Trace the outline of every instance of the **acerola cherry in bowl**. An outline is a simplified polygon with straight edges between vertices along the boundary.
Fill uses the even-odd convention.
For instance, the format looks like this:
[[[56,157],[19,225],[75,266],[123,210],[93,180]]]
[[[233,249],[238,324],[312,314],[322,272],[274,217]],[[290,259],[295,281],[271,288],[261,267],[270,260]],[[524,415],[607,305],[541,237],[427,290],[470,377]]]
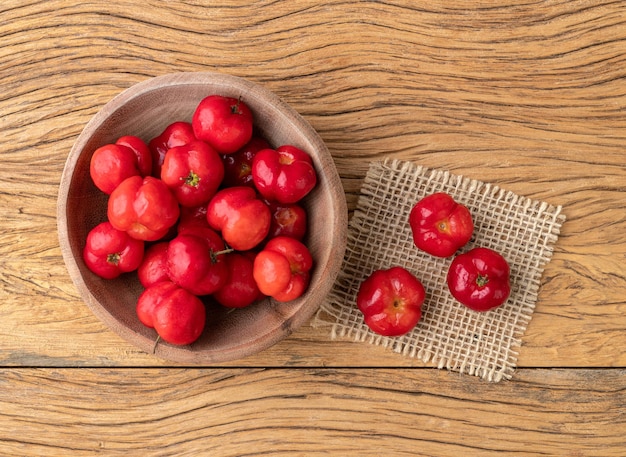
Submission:
[[[69,273],[85,303],[100,320],[125,340],[145,351],[167,360],[186,363],[209,364],[231,361],[255,354],[277,343],[310,319],[332,287],[341,266],[346,245],[347,209],[344,191],[332,158],[323,141],[307,121],[278,97],[262,86],[238,77],[217,73],[199,72],[164,75],[134,85],[111,100],[87,124],[70,151],[61,179],[57,209],[58,227],[61,250]],[[240,99],[253,111],[255,126],[273,147],[292,145],[310,153],[317,175],[317,185],[300,203],[307,212],[307,233],[303,241],[314,257],[310,283],[305,293],[293,301],[281,302],[268,298],[245,308],[230,309],[216,305],[207,305],[206,325],[202,334],[193,344],[179,346],[161,342],[155,346],[156,332],[141,323],[136,312],[137,299],[144,289],[136,273],[126,273],[115,279],[103,279],[91,272],[84,262],[82,255],[88,232],[97,225],[107,220],[107,195],[96,187],[90,177],[90,161],[95,150],[125,135],[133,135],[149,142],[175,121],[191,122],[195,109],[204,98],[216,94]]]

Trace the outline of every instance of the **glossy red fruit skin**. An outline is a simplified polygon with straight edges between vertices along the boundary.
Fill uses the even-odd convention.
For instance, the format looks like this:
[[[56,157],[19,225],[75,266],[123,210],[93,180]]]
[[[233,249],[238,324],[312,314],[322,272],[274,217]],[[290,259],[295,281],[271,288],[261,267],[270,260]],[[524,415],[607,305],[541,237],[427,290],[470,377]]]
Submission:
[[[208,227],[207,216],[207,204],[194,207],[181,207],[180,212],[179,220],[176,226],[177,231],[180,232],[180,229],[188,226],[195,225],[199,225],[204,227]]]
[[[144,177],[138,176],[133,176],[123,181],[109,196],[107,212],[108,219],[115,228],[127,232],[131,237],[146,241],[155,241],[163,238],[176,223],[180,214],[179,203],[164,182],[151,176]]]
[[[317,185],[317,175],[310,155],[304,151],[292,145],[284,145],[274,149],[265,149],[258,152],[253,159],[252,170],[253,181],[260,194],[266,199],[286,204],[299,202]]]
[[[308,223],[308,215],[304,207],[296,203],[292,204],[282,204],[277,202],[265,201],[270,209],[272,216],[271,224],[268,236],[269,239],[280,236],[288,236],[296,239],[302,241],[307,233]]]
[[[209,95],[200,101],[192,117],[192,126],[196,137],[208,143],[220,153],[225,154],[233,153],[240,149],[251,139],[253,132],[253,114],[244,101],[236,98],[219,95]]]
[[[215,300],[223,306],[231,308],[241,308],[246,307],[265,297],[260,291],[253,277],[253,267],[255,254],[249,250],[244,253],[234,252],[226,255],[225,260],[229,272],[228,279],[224,285],[212,295]]]
[[[105,279],[114,279],[122,274],[136,270],[141,263],[144,255],[144,242],[130,237],[126,232],[115,229],[110,222],[106,221],[99,224],[88,233],[85,246],[83,250],[83,259],[88,268],[94,273]]]
[[[152,168],[152,156],[150,152],[149,147],[141,138],[133,135],[126,135],[117,139],[116,144],[119,145],[125,146],[131,149],[137,158],[137,165],[140,175],[144,177],[150,175]]]
[[[140,295],[136,304],[136,314],[141,323],[147,327],[154,328],[154,314],[155,308],[159,305],[169,292],[173,291],[179,288],[178,286],[170,281],[162,281],[145,288]]]
[[[205,142],[196,140],[183,146],[171,148],[165,155],[161,171],[161,178],[176,197],[181,206],[194,207],[206,204],[217,191],[222,182],[224,175],[224,168],[221,158],[218,153]]]
[[[270,240],[256,256],[253,268],[253,276],[261,292],[265,295],[270,296],[279,302],[288,302],[300,297],[307,290],[310,280],[310,276],[313,265],[313,259],[306,245],[291,237],[280,236]]]
[[[376,333],[385,336],[398,336],[406,334],[416,326],[422,316],[421,307],[425,299],[425,290],[421,282],[409,271],[398,266],[387,269],[376,270],[361,283],[356,299],[357,305],[364,317],[364,321],[369,328]]]
[[[143,177],[150,175],[151,169],[151,156],[148,147],[140,138],[133,136],[124,136],[119,138],[115,144],[109,144],[102,146],[95,150],[90,160],[90,176],[97,188],[109,196],[119,184],[127,178],[138,175]]]
[[[149,246],[145,251],[142,262],[139,266],[137,270],[138,279],[144,288],[148,287],[159,282],[167,281],[169,278],[167,271],[167,254],[168,242],[163,241]]]
[[[174,283],[194,294],[199,296],[212,294],[224,285],[228,277],[228,269],[221,252],[225,250],[223,242],[218,234],[207,229],[202,237],[196,234],[184,233],[178,235],[169,242],[167,264],[168,275]]]
[[[461,303],[474,311],[483,312],[499,307],[508,299],[511,290],[510,279],[510,268],[508,263],[502,255],[491,249],[483,247],[478,247],[454,257],[447,274],[447,285],[453,297]]]
[[[136,306],[136,312],[139,319],[144,325],[150,328],[154,328],[162,340],[175,345],[188,345],[193,343],[202,335],[206,322],[206,309],[202,301],[195,295],[169,281],[164,281],[153,285],[145,289],[139,297]]]
[[[223,154],[222,157],[225,172],[222,187],[247,186],[254,187],[252,175],[252,164],[254,157],[258,151],[265,149],[270,148],[270,144],[265,138],[258,136],[253,136],[249,142],[236,152],[231,154]]]
[[[448,193],[438,192],[427,196],[416,203],[410,212],[409,221],[414,242],[418,249],[422,250],[434,256],[445,258],[454,255],[459,249],[467,244],[471,238],[474,230],[473,220],[469,209],[465,206],[456,202]]]
[[[162,133],[149,141],[148,145],[152,156],[152,176],[159,178],[161,177],[161,170],[165,155],[169,149],[176,147],[183,146],[195,140],[196,140],[191,123],[182,121],[176,121],[166,127]]]
[[[217,192],[208,204],[207,211],[207,221],[210,227],[220,232],[224,240],[231,248],[241,251],[246,251],[257,247],[266,237],[269,232],[271,221],[271,214],[269,208],[257,195],[254,189],[246,186],[238,186],[223,189]]]

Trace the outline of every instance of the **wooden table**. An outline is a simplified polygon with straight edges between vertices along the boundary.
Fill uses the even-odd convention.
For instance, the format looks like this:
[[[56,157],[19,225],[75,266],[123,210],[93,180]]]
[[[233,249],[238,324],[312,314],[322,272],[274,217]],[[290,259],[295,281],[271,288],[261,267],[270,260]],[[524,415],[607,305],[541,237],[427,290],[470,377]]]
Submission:
[[[626,446],[626,1],[458,1],[264,1],[244,6],[244,2],[95,0],[89,2],[4,0],[0,6],[0,208],[0,456],[167,456],[334,455],[437,456],[504,455],[625,456]],[[435,368],[368,343],[330,340],[327,330],[306,325],[282,342],[258,355],[222,366],[182,366],[162,361],[127,344],[95,318],[78,295],[63,263],[56,233],[56,200],[60,176],[69,150],[85,124],[109,99],[133,84],[167,72],[210,70],[246,77],[269,88],[298,110],[320,133],[335,159],[351,213],[370,162],[391,156],[496,184],[521,195],[562,206],[567,219],[543,277],[535,313],[525,333],[514,378],[496,383]]]

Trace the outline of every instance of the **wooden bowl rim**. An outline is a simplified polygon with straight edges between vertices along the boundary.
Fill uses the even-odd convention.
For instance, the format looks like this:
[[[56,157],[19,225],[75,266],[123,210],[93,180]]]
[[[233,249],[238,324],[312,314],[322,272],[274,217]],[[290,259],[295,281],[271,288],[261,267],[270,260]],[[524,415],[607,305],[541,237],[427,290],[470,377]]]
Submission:
[[[130,101],[147,93],[164,88],[189,85],[198,86],[208,85],[214,88],[233,89],[243,92],[251,92],[267,101],[307,139],[318,145],[321,155],[320,159],[332,162],[332,157],[325,144],[307,120],[275,94],[257,83],[237,76],[208,71],[173,73],[154,77],[140,82],[124,90],[108,102],[88,121],[71,148],[62,173],[57,202],[57,219],[58,235],[63,258],[71,278],[78,290],[81,297],[96,317],[126,341],[148,353],[152,352],[154,342],[140,335],[125,325],[119,325],[118,321],[93,295],[83,277],[76,258],[72,254],[72,247],[68,234],[68,198],[74,170],[78,160],[92,134],[114,113]],[[286,323],[276,326],[243,346],[234,346],[218,354],[210,350],[195,350],[191,347],[185,346],[159,345],[155,356],[174,362],[215,364],[239,359],[257,353],[270,347],[286,337],[310,318],[318,308],[321,303],[302,303],[298,311]],[[323,296],[329,293],[342,264],[347,242],[347,202],[337,170],[333,164],[323,168],[330,185],[327,190],[331,195],[335,220],[335,246],[325,267],[325,272],[331,279],[324,287]]]

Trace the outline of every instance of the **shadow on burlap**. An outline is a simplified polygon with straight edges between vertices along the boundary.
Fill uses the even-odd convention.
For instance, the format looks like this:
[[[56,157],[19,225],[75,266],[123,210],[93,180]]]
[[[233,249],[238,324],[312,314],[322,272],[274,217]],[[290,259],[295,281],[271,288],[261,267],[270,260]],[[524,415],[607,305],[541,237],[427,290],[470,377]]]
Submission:
[[[445,171],[429,169],[412,163],[389,159],[371,164],[363,184],[357,206],[349,225],[347,248],[340,274],[329,296],[313,319],[312,326],[330,326],[331,339],[343,338],[387,347],[408,357],[414,357],[433,366],[476,376],[495,382],[512,378],[523,335],[534,311],[543,270],[551,258],[565,216],[561,212],[561,208],[519,196],[490,184],[468,179]],[[410,211],[416,202],[427,195],[440,191],[447,192],[471,211],[475,226],[474,237],[460,252],[479,246],[491,248],[501,253],[511,266],[511,294],[507,302],[497,309],[484,313],[473,312],[455,301],[446,287],[446,274],[452,258],[436,258],[418,250],[414,245],[408,219]],[[402,266],[416,275],[424,285],[427,294],[420,323],[409,333],[400,337],[382,337],[372,332],[364,323],[355,301],[360,283],[376,269],[387,268],[396,265]]]

